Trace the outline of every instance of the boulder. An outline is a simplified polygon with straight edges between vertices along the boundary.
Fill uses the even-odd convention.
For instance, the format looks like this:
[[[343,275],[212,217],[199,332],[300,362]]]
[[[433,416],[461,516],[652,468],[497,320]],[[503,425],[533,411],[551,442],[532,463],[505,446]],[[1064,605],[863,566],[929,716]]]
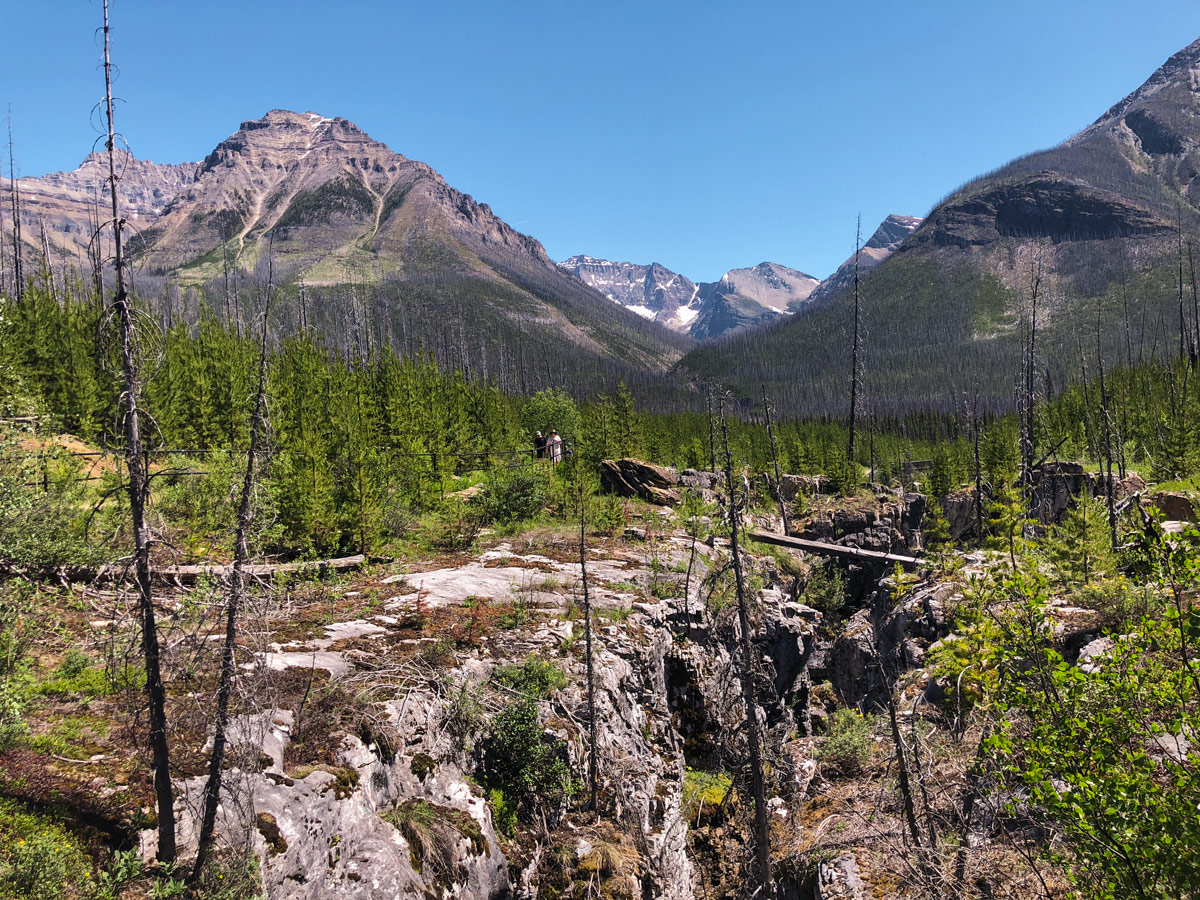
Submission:
[[[636,497],[660,505],[677,505],[681,499],[677,477],[673,471],[655,464],[630,458],[625,458],[618,460],[602,460],[601,465],[601,484],[605,491],[626,497]]]
[[[1068,509],[1074,505],[1074,500],[1085,487],[1094,489],[1094,481],[1085,474],[1081,465],[1073,463],[1048,463],[1034,471],[1034,488],[1030,498],[1031,512],[1045,525],[1060,523]]]
[[[1086,673],[1093,674],[1100,671],[1105,658],[1114,646],[1113,639],[1101,637],[1087,643],[1080,651],[1077,661],[1079,668]]]
[[[1150,496],[1150,503],[1157,507],[1162,513],[1167,521],[1197,522],[1195,508],[1191,499],[1185,493],[1174,491],[1160,491]]]
[[[1115,487],[1114,496],[1118,499],[1124,499],[1129,497],[1136,493],[1144,492],[1147,486],[1145,481],[1136,472],[1128,472],[1125,478],[1118,481]]]
[[[833,486],[830,480],[821,476],[783,474],[780,480],[780,492],[784,500],[788,502],[796,501],[797,497],[822,493],[829,493],[833,491]]]
[[[835,859],[822,862],[819,867],[814,900],[861,900],[866,897],[866,892],[858,871],[857,860],[853,853],[845,853]]]
[[[678,476],[678,483],[698,494],[704,502],[711,503],[717,500],[718,496],[724,489],[724,477],[723,473],[700,471],[692,469],[684,469]]]
[[[883,682],[875,662],[874,637],[869,609],[861,609],[848,620],[844,629],[831,648],[826,663],[829,679],[842,702],[847,705],[854,705],[863,700],[870,700],[873,706],[882,696]]]
[[[951,540],[958,541],[974,530],[976,523],[976,509],[974,488],[953,492],[942,499],[942,505],[948,523]],[[983,499],[985,520],[987,505],[991,500],[985,489]]]

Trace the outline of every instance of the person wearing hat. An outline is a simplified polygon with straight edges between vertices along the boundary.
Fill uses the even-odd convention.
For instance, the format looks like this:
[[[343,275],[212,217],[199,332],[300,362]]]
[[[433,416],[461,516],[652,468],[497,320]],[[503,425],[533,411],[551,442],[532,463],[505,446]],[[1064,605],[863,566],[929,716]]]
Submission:
[[[552,463],[556,465],[561,461],[562,455],[562,440],[556,430],[552,430],[549,438],[547,441],[547,447],[550,457]]]
[[[540,430],[536,434],[534,443],[536,458],[541,460],[545,456],[547,444],[547,440]]]

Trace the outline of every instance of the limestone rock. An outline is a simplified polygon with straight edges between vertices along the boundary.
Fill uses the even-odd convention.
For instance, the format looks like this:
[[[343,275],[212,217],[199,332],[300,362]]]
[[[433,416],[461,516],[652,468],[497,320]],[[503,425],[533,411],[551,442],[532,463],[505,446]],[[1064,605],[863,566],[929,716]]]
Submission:
[[[949,525],[949,529],[951,540],[958,541],[973,530],[976,524],[976,514],[975,491],[972,489],[953,492],[942,499],[942,507]],[[985,520],[987,505],[990,501],[990,493],[985,490],[983,500]]]
[[[1113,647],[1114,643],[1111,639],[1102,637],[1094,640],[1085,645],[1080,651],[1077,663],[1081,670],[1090,673],[1098,672],[1102,666],[1104,658]]]
[[[602,460],[601,465],[601,484],[605,491],[627,497],[636,497],[661,505],[677,505],[681,500],[677,477],[673,471],[655,464],[630,458],[625,458],[618,460]]]
[[[851,853],[845,853],[831,861],[822,862],[819,867],[814,900],[864,900],[868,895],[859,875],[856,857]]]

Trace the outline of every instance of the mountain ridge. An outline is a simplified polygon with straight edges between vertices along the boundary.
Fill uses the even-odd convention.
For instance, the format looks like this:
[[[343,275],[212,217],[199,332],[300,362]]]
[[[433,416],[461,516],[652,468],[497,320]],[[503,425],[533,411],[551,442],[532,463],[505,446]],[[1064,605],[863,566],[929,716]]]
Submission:
[[[691,343],[685,338],[620,308],[556,267],[538,240],[511,227],[483,203],[449,185],[433,167],[391,150],[347,119],[277,109],[243,123],[198,163],[154,164],[121,155],[118,194],[127,224],[126,243],[138,280],[155,294],[159,283],[199,289],[228,316],[230,291],[254,276],[269,254],[278,284],[306,297],[307,312],[280,304],[277,318],[291,328],[319,320],[336,348],[360,341],[365,327],[414,351],[431,350],[444,364],[496,371],[533,389],[564,384],[571,363],[608,384],[618,377],[632,380],[666,370]],[[19,180],[26,236],[45,223],[52,256],[83,267],[98,223],[108,219],[104,160],[93,155],[75,172]],[[36,261],[43,249],[30,239],[24,253]]]
[[[852,281],[853,256],[824,281],[803,272],[768,260],[751,267],[729,269],[715,282],[696,282],[655,262],[643,265],[576,254],[558,264],[615,302],[698,340],[712,340],[748,327],[760,326],[805,311],[840,290],[848,278]],[[887,258],[922,222],[918,217],[889,215],[862,247],[859,273],[864,274]]]
[[[806,300],[819,281],[805,273],[776,263],[764,262],[756,266],[729,270],[716,282],[697,282],[658,263],[640,264],[609,260],[578,254],[560,262],[559,266],[618,304],[677,332],[699,339],[707,339],[793,312]]]
[[[1200,239],[1200,40],[1168,58],[1147,80],[1078,133],[1054,147],[1025,155],[952,191],[879,265],[860,279],[866,365],[863,388],[874,413],[897,416],[932,409],[960,415],[964,396],[979,394],[980,408],[992,413],[1011,410],[1022,364],[1021,333],[1030,318],[1032,283],[1039,283],[1037,389],[1049,394],[1096,365],[1097,352],[1111,365],[1132,360],[1131,348],[1160,355],[1200,343],[1200,324],[1177,312],[1178,247]],[[725,338],[690,352],[677,364],[680,373],[703,383],[723,383],[750,399],[766,384],[780,407],[797,416],[846,414],[852,295],[844,278],[840,288],[831,287],[804,316]]]

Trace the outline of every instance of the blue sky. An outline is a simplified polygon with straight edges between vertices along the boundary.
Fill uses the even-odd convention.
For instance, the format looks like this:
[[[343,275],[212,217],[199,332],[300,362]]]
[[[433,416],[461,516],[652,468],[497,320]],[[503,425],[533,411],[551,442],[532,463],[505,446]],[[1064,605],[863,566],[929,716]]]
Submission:
[[[855,217],[861,213],[867,234],[888,213],[923,215],[956,185],[1015,156],[1056,143],[1085,126],[1144,80],[1166,58],[1200,36],[1200,5],[1193,0],[1057,0],[862,2],[525,2],[370,2],[111,0],[120,125],[136,155],[163,163],[200,159],[242,122],[277,107],[347,117],[400,153],[431,164],[453,185],[490,204],[507,222],[541,240],[556,260],[578,252],[615,259],[661,263],[698,280],[712,280],[729,268],[773,260],[824,277],[853,251]],[[91,109],[101,96],[99,0],[13,1],[4,18],[20,39],[0,53],[0,103],[11,103],[18,172],[30,176],[75,167],[97,139]]]

